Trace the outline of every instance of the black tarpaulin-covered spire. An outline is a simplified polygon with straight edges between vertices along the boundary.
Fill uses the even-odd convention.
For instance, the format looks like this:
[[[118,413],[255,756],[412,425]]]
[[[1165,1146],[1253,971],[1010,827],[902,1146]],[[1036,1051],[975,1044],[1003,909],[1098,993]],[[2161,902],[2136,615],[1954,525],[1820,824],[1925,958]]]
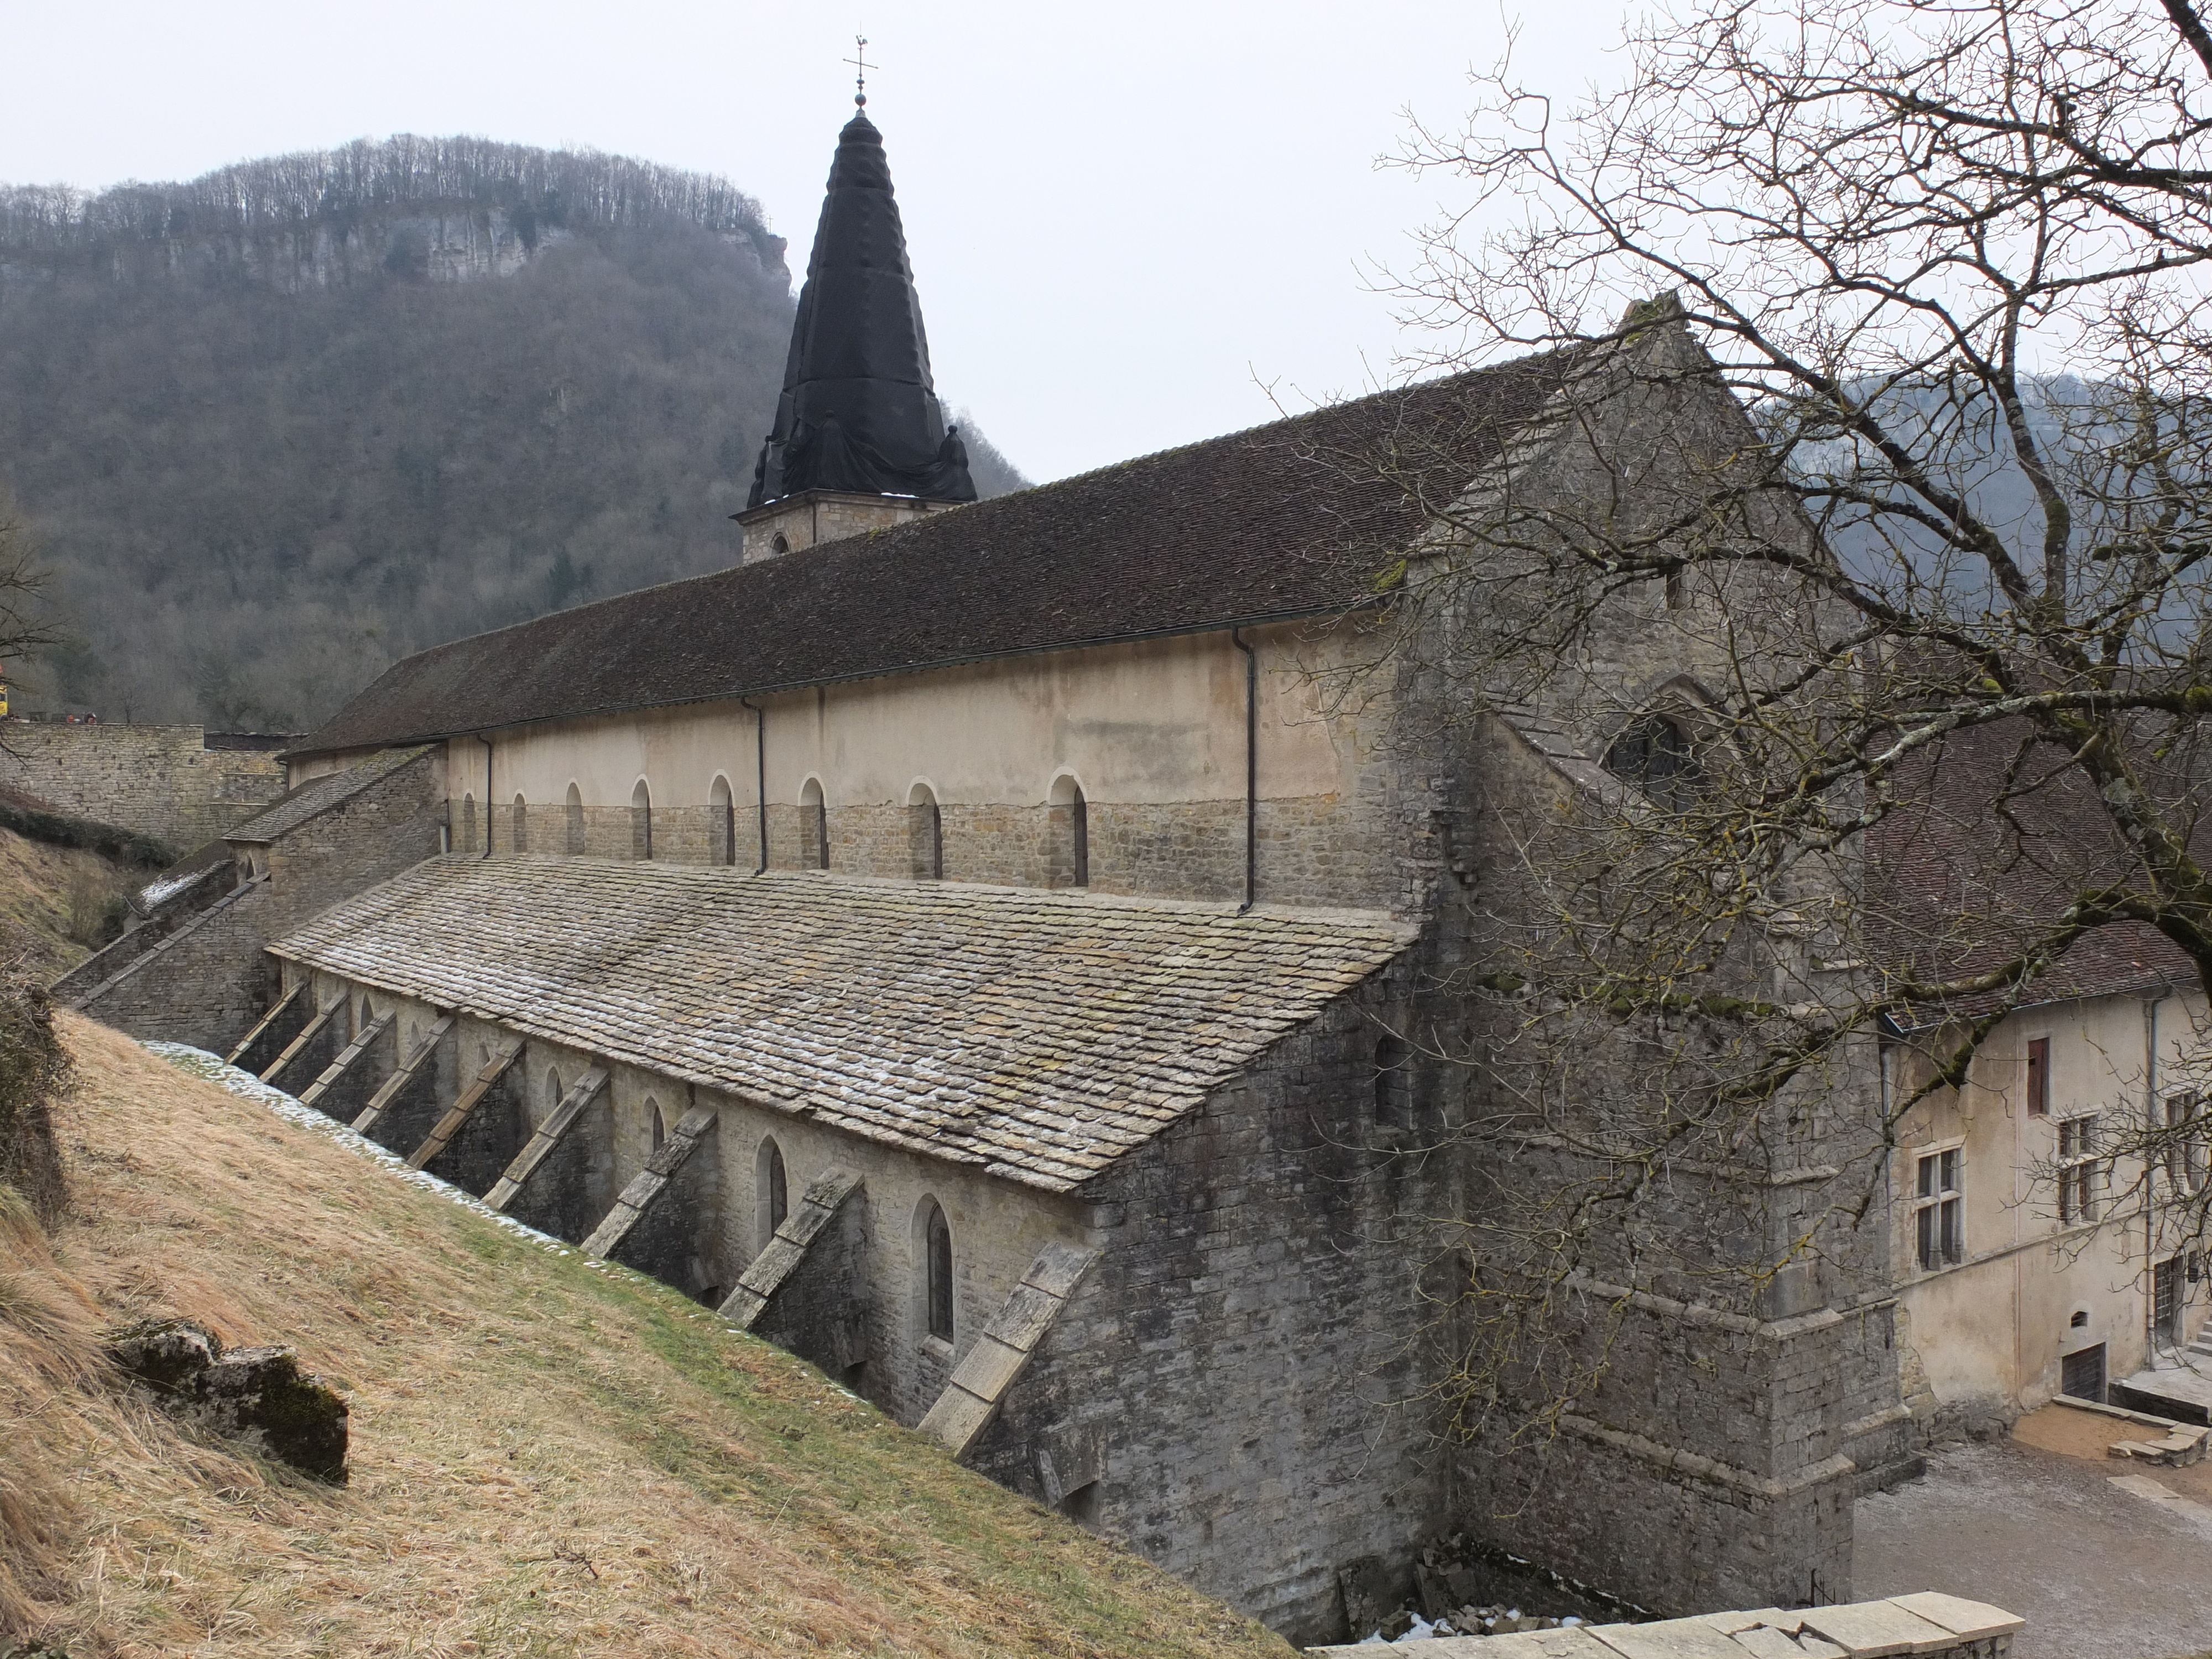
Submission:
[[[756,507],[811,489],[963,501],[976,498],[957,428],[948,431],[933,388],[924,329],[880,133],[860,112],[842,131],[798,308],[784,382],[771,434],[763,446],[748,505]]]

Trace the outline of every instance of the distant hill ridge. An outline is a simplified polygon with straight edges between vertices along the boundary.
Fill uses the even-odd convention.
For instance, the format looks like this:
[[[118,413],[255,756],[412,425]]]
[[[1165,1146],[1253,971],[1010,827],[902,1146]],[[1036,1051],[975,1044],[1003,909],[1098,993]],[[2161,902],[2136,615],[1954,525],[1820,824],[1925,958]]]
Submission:
[[[679,223],[748,245],[764,267],[782,268],[785,240],[769,231],[758,202],[726,179],[592,150],[547,150],[476,137],[397,136],[380,141],[361,139],[337,149],[240,162],[180,184],[121,183],[96,195],[67,186],[0,185],[0,245],[15,260],[0,260],[0,280],[41,274],[74,256],[108,259],[118,274],[224,270],[289,286],[303,272],[319,282],[349,281],[369,272],[452,278],[489,270],[504,275],[545,244],[586,229],[647,229]],[[491,256],[467,260],[426,258],[419,241],[379,233],[426,217]]]
[[[22,708],[238,729],[310,730],[392,661],[416,650],[588,599],[714,569],[737,558],[735,526],[781,384],[794,302],[784,248],[754,199],[726,180],[624,157],[453,137],[401,137],[230,166],[184,184],[126,184],[100,192],[0,185],[0,495],[11,489],[57,573],[55,594],[82,641],[31,670],[8,664]],[[975,480],[985,495],[1021,486],[1021,475],[963,417]]]

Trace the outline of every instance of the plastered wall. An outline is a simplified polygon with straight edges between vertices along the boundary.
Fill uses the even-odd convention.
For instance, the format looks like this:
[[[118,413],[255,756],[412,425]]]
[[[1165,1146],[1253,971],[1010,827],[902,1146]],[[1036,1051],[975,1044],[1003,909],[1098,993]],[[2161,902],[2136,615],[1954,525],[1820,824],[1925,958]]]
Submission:
[[[577,789],[586,854],[629,858],[641,842],[633,804],[641,781],[649,793],[653,857],[755,867],[761,854],[757,732],[764,733],[770,866],[805,867],[816,858],[801,803],[814,785],[826,809],[830,868],[848,873],[910,878],[916,871],[910,805],[926,792],[939,806],[945,878],[1028,885],[1060,885],[1067,856],[1051,811],[1055,781],[1072,779],[1086,798],[1090,885],[1100,890],[1202,899],[1241,898],[1245,869],[1245,662],[1224,632],[819,688],[763,700],[765,719],[730,702],[527,728],[447,744],[453,823],[477,823],[470,845],[511,854],[518,795],[529,850],[560,852],[569,847],[568,789]],[[1257,891],[1262,901],[1376,907],[1395,902],[1398,873],[1389,818],[1393,779],[1387,699],[1364,684],[1349,696],[1340,674],[1372,645],[1358,626],[1258,629]],[[732,800],[727,815],[714,808],[718,781]]]

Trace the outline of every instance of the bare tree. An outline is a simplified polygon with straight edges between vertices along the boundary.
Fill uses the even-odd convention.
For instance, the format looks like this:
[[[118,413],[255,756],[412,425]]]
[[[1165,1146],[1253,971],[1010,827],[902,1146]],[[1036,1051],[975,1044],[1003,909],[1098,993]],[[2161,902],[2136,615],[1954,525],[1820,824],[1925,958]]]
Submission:
[[[1455,364],[1528,349],[1563,353],[1548,431],[1572,481],[1504,459],[1477,489],[1435,507],[1449,528],[1405,574],[1396,641],[1453,708],[1513,728],[1583,785],[1516,813],[1498,800],[1495,860],[1514,867],[1470,900],[1481,950],[1458,984],[1483,1005],[1469,1025],[1426,1034],[1438,1055],[1471,1061],[1467,1132],[1504,1152],[1454,1240],[1474,1293],[1446,1297],[1466,1425],[1545,1432],[1616,1363],[1607,1335],[1634,1298],[1676,1297],[1784,1310],[1814,1286],[1881,1277],[1887,1243],[1865,1237],[1899,1121],[1931,1092],[1957,1084],[1997,1022],[2022,1004],[2111,981],[2114,962],[2212,988],[2212,852],[2200,831],[2212,768],[2212,356],[2203,264],[2212,254],[2212,37],[2186,0],[2151,6],[2106,0],[1692,0],[1634,27],[1622,88],[1565,108],[1498,69],[1460,132],[1414,131],[1404,161],[1464,182],[1465,209],[1431,229],[1402,289]],[[2196,1157],[2193,1127],[2138,1122],[2112,1153],[2201,1236],[2206,1188],[2155,1173]],[[1915,1033],[1887,1090],[1877,1090],[1873,1036]]]

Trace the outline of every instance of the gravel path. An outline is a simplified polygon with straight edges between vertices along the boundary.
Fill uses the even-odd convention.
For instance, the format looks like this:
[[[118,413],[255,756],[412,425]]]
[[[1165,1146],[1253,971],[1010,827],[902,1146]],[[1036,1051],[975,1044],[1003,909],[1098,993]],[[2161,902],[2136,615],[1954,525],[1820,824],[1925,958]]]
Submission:
[[[2087,1461],[2014,1443],[1963,1447],[1931,1457],[1928,1477],[1857,1504],[1853,1596],[1860,1600],[1923,1589],[1943,1591],[2005,1607],[2029,1621],[2013,1649],[2014,1659],[2177,1659],[2212,1651],[2212,1508],[2188,1495],[2195,1483],[2173,1479],[2162,1502],[2145,1486],[2115,1486],[2115,1474],[2139,1483],[2163,1473]]]

